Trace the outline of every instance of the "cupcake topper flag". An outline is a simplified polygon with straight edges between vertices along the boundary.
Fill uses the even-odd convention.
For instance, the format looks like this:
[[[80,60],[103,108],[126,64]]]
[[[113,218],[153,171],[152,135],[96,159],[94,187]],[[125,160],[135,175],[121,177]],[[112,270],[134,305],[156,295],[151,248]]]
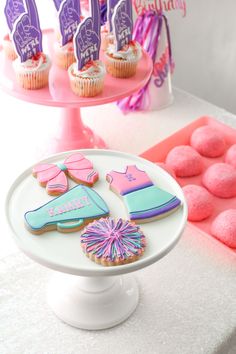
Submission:
[[[17,52],[20,57],[21,62],[24,62],[36,55],[37,53],[42,52],[42,32],[40,28],[39,18],[36,5],[34,0],[24,0],[26,10],[18,19],[14,24],[12,34],[15,47]]]
[[[76,33],[74,37],[74,43],[76,59],[77,59],[78,70],[81,70],[88,62],[99,59],[100,43],[101,45],[100,28],[101,24],[100,15],[100,8],[98,0],[90,0],[90,4],[91,16],[83,20],[79,25],[77,29]]]
[[[119,1],[120,0],[108,0],[107,11],[108,15],[109,29],[111,33],[113,30],[112,18],[114,11],[115,6],[116,6]]]
[[[80,6],[80,0],[66,0],[60,1],[60,0],[53,3],[57,3],[56,7],[59,5],[59,9],[58,14],[59,18],[60,30],[62,37],[62,46],[66,45],[69,42],[73,39],[75,33],[80,22],[81,11]],[[60,6],[59,4],[61,1]]]
[[[115,7],[114,10],[113,17],[112,15],[113,30],[115,37],[116,41],[116,50],[120,50],[127,44],[132,40],[133,23],[132,16],[132,5],[130,0],[120,0]]]
[[[19,16],[25,12],[25,8],[24,5],[23,0],[7,0],[4,9],[4,11],[7,23],[10,30],[10,32],[12,32],[15,21],[17,20]]]
[[[56,10],[59,11],[60,6],[63,1],[64,0],[53,0]]]

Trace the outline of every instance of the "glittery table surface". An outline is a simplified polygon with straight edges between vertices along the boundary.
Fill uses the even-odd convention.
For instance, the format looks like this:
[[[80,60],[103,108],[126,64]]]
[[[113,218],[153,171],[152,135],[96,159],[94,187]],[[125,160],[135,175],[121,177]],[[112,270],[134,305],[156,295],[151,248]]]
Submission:
[[[188,226],[181,240],[175,249],[171,251],[169,255],[155,264],[134,274],[138,282],[140,290],[140,301],[136,310],[127,321],[120,325],[111,329],[99,331],[86,331],[73,328],[58,320],[51,311],[46,302],[46,287],[51,271],[33,262],[19,252],[0,260],[0,354],[81,354],[85,353],[142,354],[198,354],[203,353],[232,354],[236,353],[236,256],[226,247],[196,232]]]

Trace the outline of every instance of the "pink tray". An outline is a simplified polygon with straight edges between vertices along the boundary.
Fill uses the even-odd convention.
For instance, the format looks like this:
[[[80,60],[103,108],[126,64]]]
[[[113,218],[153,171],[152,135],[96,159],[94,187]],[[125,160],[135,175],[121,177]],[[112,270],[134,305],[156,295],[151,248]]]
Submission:
[[[219,130],[224,133],[226,142],[228,147],[236,143],[236,130],[217,121],[212,118],[208,117],[201,117],[185,127],[143,153],[141,156],[153,162],[165,162],[166,157],[169,151],[176,146],[181,145],[185,145],[189,144],[191,135],[194,130],[199,127],[205,125],[209,125]],[[189,222],[189,224],[193,226],[205,234],[210,236],[210,227],[213,220],[219,213],[227,209],[236,208],[236,198],[225,199],[214,197],[215,207],[213,215],[207,219],[203,221],[199,222]],[[189,184],[194,184],[201,185],[202,174],[198,176],[189,178],[177,178],[178,183],[182,186]],[[205,165],[205,169],[212,164],[225,161],[223,156],[219,158],[207,158],[203,157]]]

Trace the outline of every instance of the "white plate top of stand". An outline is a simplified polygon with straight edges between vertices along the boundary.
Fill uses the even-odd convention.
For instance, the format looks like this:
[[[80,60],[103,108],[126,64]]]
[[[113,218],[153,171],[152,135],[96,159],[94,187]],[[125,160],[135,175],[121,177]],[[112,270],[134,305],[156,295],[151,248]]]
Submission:
[[[136,262],[124,265],[112,267],[105,267],[97,264],[86,257],[80,245],[80,231],[66,234],[55,231],[46,232],[40,235],[33,235],[26,228],[24,224],[24,216],[25,212],[35,209],[54,198],[47,194],[45,188],[41,187],[32,175],[32,167],[23,172],[15,181],[10,190],[6,202],[6,208],[7,220],[13,235],[14,239],[21,250],[31,258],[43,265],[58,271],[83,276],[105,276],[122,274],[131,272],[140,269],[153,263],[160,259],[172,249],[180,238],[186,222],[187,216],[187,209],[182,190],[175,180],[166,172],[162,169],[154,164],[148,161],[133,155],[107,150],[80,150],[87,158],[93,162],[95,168],[99,173],[99,181],[95,183],[94,188],[103,198],[107,204],[110,210],[110,216],[115,217],[128,218],[124,203],[116,194],[109,190],[109,185],[106,181],[106,174],[112,170],[123,171],[127,165],[136,165],[139,169],[144,170],[158,187],[162,188],[175,195],[182,201],[182,207],[170,215],[162,219],[140,225],[147,239],[147,246],[143,256]],[[73,152],[66,152],[52,156],[40,162],[53,163],[63,162],[66,156],[69,156]],[[70,178],[68,187],[72,188],[75,184]]]

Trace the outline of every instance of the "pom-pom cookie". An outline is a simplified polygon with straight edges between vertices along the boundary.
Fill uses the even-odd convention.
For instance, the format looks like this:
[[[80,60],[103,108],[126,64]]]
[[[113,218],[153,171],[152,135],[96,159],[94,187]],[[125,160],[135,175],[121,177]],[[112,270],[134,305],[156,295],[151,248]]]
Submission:
[[[146,240],[144,235],[139,226],[132,222],[126,220],[109,218],[102,218],[91,223],[87,226],[81,235],[81,245],[84,252],[89,258],[95,262],[104,266],[115,266],[133,262],[139,259],[144,252],[146,244]]]

